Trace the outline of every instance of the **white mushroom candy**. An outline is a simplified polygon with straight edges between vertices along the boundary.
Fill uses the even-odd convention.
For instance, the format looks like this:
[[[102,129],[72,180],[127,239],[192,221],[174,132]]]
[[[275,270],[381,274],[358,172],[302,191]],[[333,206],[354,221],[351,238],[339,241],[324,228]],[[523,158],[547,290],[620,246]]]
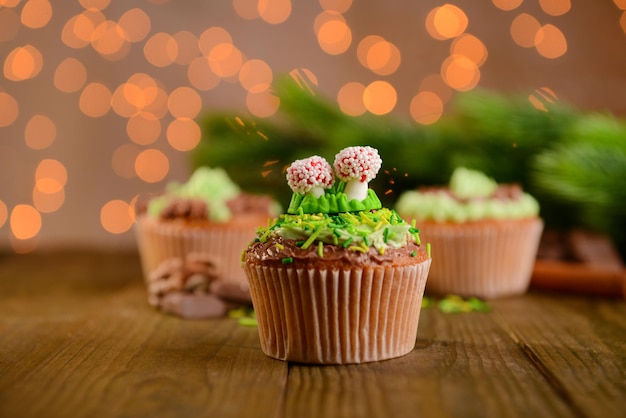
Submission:
[[[344,192],[347,196],[349,200],[355,199],[361,201],[367,197],[369,187],[368,183],[375,178],[382,165],[382,160],[379,155],[377,150],[368,146],[356,146],[345,148],[336,155],[334,165],[336,175],[342,180],[346,182]]]
[[[289,187],[296,193],[313,195],[315,197],[320,197],[325,193],[324,190],[329,188],[334,184],[334,179],[331,166],[323,157],[317,156],[313,156],[308,158],[294,161],[288,168],[286,176]]]

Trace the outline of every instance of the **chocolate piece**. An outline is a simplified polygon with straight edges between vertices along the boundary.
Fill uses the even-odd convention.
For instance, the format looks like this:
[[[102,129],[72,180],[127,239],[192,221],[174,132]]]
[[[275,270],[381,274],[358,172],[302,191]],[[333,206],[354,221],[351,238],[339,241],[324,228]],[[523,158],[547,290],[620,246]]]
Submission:
[[[211,283],[210,288],[211,293],[212,293],[224,300],[240,303],[251,304],[252,301],[248,284],[242,284],[221,280],[217,280]]]
[[[567,236],[567,243],[568,247],[575,259],[579,260],[590,266],[600,267],[616,271],[623,271],[624,265],[613,243],[608,236],[578,229],[570,230]]]
[[[189,319],[201,319],[223,317],[226,313],[228,308],[227,304],[214,295],[208,294],[191,294],[180,292],[171,292],[164,295],[160,300],[160,309],[164,312],[177,315]]]

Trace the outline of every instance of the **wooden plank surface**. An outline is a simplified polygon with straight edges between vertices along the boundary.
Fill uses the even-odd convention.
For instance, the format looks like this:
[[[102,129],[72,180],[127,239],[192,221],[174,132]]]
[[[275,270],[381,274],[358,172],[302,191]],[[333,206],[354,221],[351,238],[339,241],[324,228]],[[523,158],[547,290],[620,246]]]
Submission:
[[[184,417],[207,416],[230,417],[393,417],[417,416],[444,417],[619,417],[626,409],[626,302],[617,299],[538,293],[491,302],[492,311],[445,315],[435,307],[422,309],[416,349],[405,357],[382,362],[347,366],[315,366],[292,364],[270,359],[261,352],[256,329],[239,325],[235,319],[187,321],[158,313],[147,305],[137,254],[60,253],[0,257],[0,417]]]

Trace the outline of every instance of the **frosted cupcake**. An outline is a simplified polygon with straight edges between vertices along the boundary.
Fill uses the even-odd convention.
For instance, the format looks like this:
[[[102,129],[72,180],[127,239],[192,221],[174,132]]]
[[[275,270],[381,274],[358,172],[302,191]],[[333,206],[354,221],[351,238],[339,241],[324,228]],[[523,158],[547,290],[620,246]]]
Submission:
[[[256,238],[244,252],[243,263],[250,285],[253,304],[258,322],[262,350],[270,357],[300,363],[334,364],[360,363],[388,359],[405,355],[414,348],[423,294],[431,261],[425,245],[421,245],[418,231],[390,209],[383,208],[380,201],[368,184],[376,175],[382,162],[376,150],[369,147],[349,147],[337,154],[333,169],[324,158],[317,156],[293,162],[287,170],[287,180],[294,193],[288,210],[266,227],[259,228]]]
[[[202,167],[196,170],[185,184],[169,183],[164,193],[137,206],[136,234],[144,276],[148,289],[150,303],[162,309],[185,316],[182,308],[178,309],[175,302],[181,300],[180,294],[186,298],[182,301],[201,306],[202,301],[191,301],[190,295],[217,293],[211,290],[217,287],[233,295],[233,299],[250,300],[248,284],[240,262],[241,251],[254,238],[257,226],[278,214],[278,206],[270,197],[251,195],[243,192],[227,175],[222,169]]]
[[[453,172],[449,186],[424,188],[403,193],[394,207],[401,216],[416,219],[423,238],[436,248],[426,292],[440,295],[453,294],[464,296],[475,296],[488,299],[525,293],[528,288],[544,223],[539,216],[539,206],[536,200],[517,185],[499,185],[492,179],[480,172],[460,167]]]

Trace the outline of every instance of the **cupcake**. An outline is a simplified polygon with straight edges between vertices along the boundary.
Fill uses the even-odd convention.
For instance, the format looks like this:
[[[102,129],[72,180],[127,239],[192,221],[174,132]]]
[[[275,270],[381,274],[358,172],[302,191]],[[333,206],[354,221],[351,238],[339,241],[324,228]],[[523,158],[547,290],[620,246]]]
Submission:
[[[214,301],[198,297],[210,295],[226,300],[250,301],[248,284],[240,262],[240,253],[254,237],[257,226],[267,222],[279,212],[277,204],[268,196],[258,196],[245,193],[228,177],[224,170],[217,168],[200,167],[194,172],[185,184],[170,183],[163,194],[139,202],[136,207],[136,236],[150,304],[165,311],[187,317],[219,316],[226,304],[219,310],[203,305],[209,303],[215,305]]]
[[[489,299],[525,293],[529,285],[544,222],[539,216],[539,204],[517,184],[500,185],[481,172],[460,167],[453,172],[448,187],[433,187],[403,192],[394,208],[400,215],[416,219],[423,238],[432,244],[436,251],[426,291],[437,295],[453,294]]]
[[[302,363],[329,364],[346,364],[378,361],[401,356],[410,352],[415,346],[421,303],[431,261],[426,245],[421,245],[418,231],[392,210],[384,207],[368,184],[376,175],[382,163],[377,151],[370,147],[348,147],[336,155],[333,169],[323,157],[315,156],[294,162],[287,168],[287,182],[294,192],[288,209],[267,226],[258,229],[256,238],[243,253],[243,266],[248,278],[263,352],[272,358]]]

